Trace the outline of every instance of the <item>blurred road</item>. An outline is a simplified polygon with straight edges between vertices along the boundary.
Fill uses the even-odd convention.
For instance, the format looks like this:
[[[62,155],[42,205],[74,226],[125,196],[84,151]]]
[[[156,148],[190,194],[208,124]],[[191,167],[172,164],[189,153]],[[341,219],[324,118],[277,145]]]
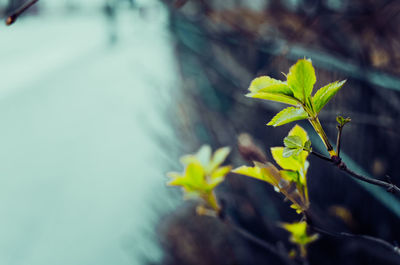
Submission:
[[[141,255],[156,260],[161,254],[151,240],[152,228],[156,220],[157,206],[169,210],[173,204],[164,186],[164,173],[166,169],[159,166],[166,153],[153,138],[159,135],[165,141],[173,141],[173,134],[165,116],[172,100],[172,89],[178,83],[176,70],[163,10],[159,10],[152,19],[144,19],[132,12],[122,12],[118,18],[118,41],[113,45],[109,44],[106,20],[102,14],[80,15],[45,15],[20,19],[14,26],[0,30],[0,221],[0,265],[25,265],[95,265],[144,264],[137,257]]]

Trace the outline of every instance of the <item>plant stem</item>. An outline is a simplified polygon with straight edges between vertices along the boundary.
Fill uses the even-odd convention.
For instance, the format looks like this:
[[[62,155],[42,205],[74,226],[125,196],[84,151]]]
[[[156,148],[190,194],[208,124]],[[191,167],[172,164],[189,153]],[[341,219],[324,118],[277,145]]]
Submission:
[[[325,133],[319,120],[318,117],[311,117],[313,118],[309,118],[309,122],[310,122],[314,129],[320,137],[324,144],[331,157],[336,155],[336,153],[333,149],[332,145],[331,145],[327,136]]]
[[[321,154],[312,150],[311,153],[312,154],[319,158],[327,161],[332,162],[332,159]]]
[[[338,157],[340,157],[340,152],[341,142],[341,138],[343,126],[338,125],[337,127],[338,129],[337,139],[336,148],[336,152]]]
[[[394,184],[389,182],[384,181],[371,178],[361,175],[347,168],[346,164],[344,162],[340,162],[337,166],[338,166],[338,168],[345,172],[349,175],[355,178],[360,180],[374,185],[379,186],[386,188],[388,192],[400,194],[400,188]]]
[[[313,225],[310,225],[313,230],[318,233],[333,237],[340,237],[360,239],[371,242],[375,243],[389,250],[394,252],[396,255],[400,256],[400,248],[382,239],[371,236],[365,235],[357,235],[349,233],[343,232],[339,233],[327,231]]]
[[[6,19],[6,25],[8,26],[14,23],[20,15],[26,11],[29,8],[37,2],[39,1],[37,0],[32,0],[30,1],[24,5]]]
[[[323,155],[313,151],[310,153],[326,161],[332,162],[336,166],[341,170],[345,172],[352,177],[371,184],[382,187],[386,188],[388,192],[400,194],[400,188],[394,184],[390,182],[375,179],[358,174],[351,170],[347,168],[347,165],[343,162],[339,156],[340,152],[341,136],[343,126],[338,125],[337,148],[337,154],[333,149],[319,121],[318,117],[309,118],[309,120],[315,130],[321,138],[325,145],[325,146],[331,157],[329,158]]]
[[[388,181],[385,181],[379,180],[361,175],[349,169],[345,163],[338,156],[334,156],[331,158],[329,158],[325,156],[314,151],[311,151],[311,155],[312,154],[319,158],[332,163],[350,176],[359,180],[378,186],[386,188],[388,192],[400,194],[400,188],[394,184]]]

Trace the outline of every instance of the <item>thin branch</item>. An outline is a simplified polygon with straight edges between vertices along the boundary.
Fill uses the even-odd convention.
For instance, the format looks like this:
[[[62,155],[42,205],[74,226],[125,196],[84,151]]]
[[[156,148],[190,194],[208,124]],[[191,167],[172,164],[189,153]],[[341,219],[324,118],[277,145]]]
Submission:
[[[400,248],[382,239],[376,237],[365,235],[357,235],[349,233],[341,232],[342,233],[331,232],[311,225],[312,229],[316,232],[329,236],[333,237],[346,238],[360,239],[365,241],[372,242],[394,252],[396,255],[400,256]]]
[[[20,15],[26,11],[29,8],[37,2],[39,1],[37,0],[32,0],[30,1],[24,5],[6,19],[6,25],[8,26],[14,23]]]
[[[340,152],[341,142],[341,138],[343,126],[338,125],[337,127],[338,129],[337,139],[336,146],[336,152],[338,157],[340,157]]]
[[[314,151],[311,151],[311,155],[312,154],[319,158],[330,162],[346,173],[350,176],[359,180],[378,186],[385,188],[386,188],[387,192],[400,194],[400,188],[396,185],[394,184],[390,181],[385,181],[376,179],[361,175],[349,169],[346,164],[342,161],[340,157],[336,156],[329,158],[321,154]]]
[[[370,178],[359,174],[347,168],[346,164],[344,162],[340,162],[337,166],[341,170],[345,172],[349,175],[355,178],[368,183],[378,186],[385,187],[388,192],[400,194],[400,188],[394,184],[393,183],[375,179],[374,178]]]
[[[357,235],[343,232],[339,234],[343,235],[342,236],[360,239],[368,241],[374,242],[392,251],[396,254],[400,256],[400,248],[382,239],[366,235]]]
[[[315,151],[311,150],[311,151],[310,153],[321,159],[325,160],[326,161],[332,162],[332,159]]]

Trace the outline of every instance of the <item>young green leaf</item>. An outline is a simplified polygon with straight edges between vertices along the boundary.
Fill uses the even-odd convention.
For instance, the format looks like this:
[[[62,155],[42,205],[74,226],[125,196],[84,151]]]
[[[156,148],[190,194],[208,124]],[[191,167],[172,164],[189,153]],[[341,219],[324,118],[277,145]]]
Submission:
[[[276,127],[279,126],[295,121],[304,119],[308,118],[308,114],[305,112],[303,108],[299,107],[298,108],[294,107],[289,107],[284,109],[274,116],[270,122],[267,125]]]
[[[171,179],[168,183],[168,185],[177,186],[182,186],[182,187],[185,191],[187,190],[191,191],[193,190],[204,191],[206,188],[206,186],[203,179],[204,179],[204,171],[200,163],[196,162],[195,162],[188,164],[183,175],[175,172],[171,172],[167,174]]]
[[[185,167],[184,173],[180,173],[172,172],[167,174],[171,179],[168,184],[174,186],[181,186],[184,191],[184,198],[202,198],[208,207],[218,212],[219,208],[214,192],[215,187],[223,181],[226,175],[230,172],[231,168],[230,166],[220,166],[224,161],[228,155],[230,150],[227,147],[218,149],[212,156],[210,146],[202,146],[196,154],[192,155],[187,155],[181,158],[181,162]]]
[[[255,93],[252,93],[246,94],[246,97],[258,98],[261,99],[274,101],[291,105],[295,106],[299,105],[299,102],[295,98],[282,94],[274,93],[259,92]]]
[[[291,224],[287,223],[283,223],[282,222],[281,227],[288,231],[291,235],[289,239],[291,242],[296,244],[299,246],[301,254],[304,258],[306,255],[306,246],[311,243],[318,239],[318,234],[308,235],[307,232],[307,223],[304,221],[299,221],[301,222],[296,222]]]
[[[308,204],[301,194],[297,189],[296,184],[291,180],[294,179],[298,180],[298,173],[294,172],[281,170],[279,171],[275,166],[270,163],[264,163],[254,162],[254,167],[243,166],[233,170],[232,172],[243,175],[247,176],[267,182],[273,186],[276,191],[282,193],[288,200],[297,205],[299,210],[303,211],[308,208]]]
[[[298,100],[294,98],[292,90],[288,86],[285,82],[278,80],[272,78],[267,76],[262,76],[254,79],[251,83],[249,89],[250,93],[246,95],[248,97],[259,98],[261,99],[274,101],[296,106],[296,105],[300,105],[299,104]]]
[[[307,156],[307,152],[303,152],[302,152],[300,156],[295,156],[291,155],[290,157],[286,157],[283,155],[284,149],[284,147],[273,147],[270,149],[273,157],[277,164],[282,168],[287,170],[298,171],[302,170],[304,166],[305,156],[302,154],[305,153]]]
[[[287,137],[284,138],[284,143],[285,147],[283,150],[282,157],[287,158],[293,155],[297,156],[301,155],[303,150],[307,150],[308,151],[312,143],[308,140],[308,136],[305,130],[298,125],[296,125],[296,126],[292,128]]]
[[[284,138],[284,146],[293,149],[297,149],[301,148],[302,150],[303,146],[302,139],[297,135],[290,135]]]
[[[228,147],[224,147],[216,150],[210,159],[207,167],[208,171],[207,173],[211,172],[218,168],[226,159],[230,152],[230,148]]]
[[[301,59],[296,62],[296,64],[291,67],[287,76],[287,83],[293,92],[295,98],[296,98],[305,104],[307,98],[311,95],[316,79],[314,67],[312,65],[311,60]]]
[[[295,171],[285,170],[281,170],[280,173],[282,177],[288,181],[294,182],[297,183],[300,181],[299,177],[299,173]]]
[[[340,127],[342,127],[346,124],[350,122],[351,120],[349,117],[345,118],[341,116],[337,116],[337,118],[336,119],[339,124]]]
[[[294,148],[284,147],[282,155],[285,158],[287,158],[291,156],[296,156],[300,155],[303,150],[302,148]]]
[[[288,96],[293,97],[293,93],[292,92],[286,83],[282,81],[274,79],[268,76],[262,76],[257,78],[256,78],[252,81],[248,90],[252,93],[256,93],[261,92],[277,94],[283,94]]]
[[[273,165],[269,163],[264,165],[265,164],[260,164],[255,162],[255,163],[254,167],[244,166],[242,166],[238,168],[232,170],[233,173],[244,175],[250,177],[264,181],[274,185],[277,183],[274,179],[276,177],[271,177],[272,175],[272,170],[278,172],[278,171]],[[271,170],[266,170],[267,166],[271,168]]]
[[[304,145],[303,149],[306,151],[309,151],[310,153],[311,149],[311,142],[312,141],[308,140],[304,143]]]
[[[297,204],[292,204],[290,207],[295,210],[297,214],[301,214],[303,211],[303,209]]]
[[[286,83],[282,81],[274,79],[268,76],[262,76],[254,79],[251,83],[249,89],[250,93],[245,96],[249,97],[258,98],[262,99],[275,101],[295,106],[300,103],[294,98],[292,91]]]
[[[302,127],[297,124],[289,131],[288,136],[296,136],[300,137],[303,146],[305,143],[305,142],[309,140],[308,134],[307,133]]]
[[[283,150],[282,156],[285,158],[287,158],[293,155],[296,156],[301,155],[299,154],[303,151],[303,147],[302,140],[299,136],[295,135],[291,135],[293,136],[288,136],[284,138],[284,144],[285,146]]]
[[[329,101],[345,83],[347,81],[345,80],[341,81],[336,81],[332,83],[326,85],[318,90],[313,97],[313,102],[315,109],[316,113],[319,113],[320,111]]]

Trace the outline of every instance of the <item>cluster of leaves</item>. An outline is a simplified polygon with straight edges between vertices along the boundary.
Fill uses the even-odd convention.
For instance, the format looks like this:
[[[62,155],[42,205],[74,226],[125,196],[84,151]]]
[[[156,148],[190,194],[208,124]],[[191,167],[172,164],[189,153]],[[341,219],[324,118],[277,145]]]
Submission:
[[[242,166],[233,170],[232,172],[261,180],[271,184],[275,189],[277,191],[281,193],[289,200],[293,203],[291,207],[295,209],[299,213],[307,210],[309,206],[308,192],[307,185],[306,176],[309,165],[307,158],[309,153],[303,150],[303,146],[309,144],[309,139],[305,130],[298,125],[295,125],[285,139],[285,145],[290,142],[289,146],[283,147],[273,147],[270,149],[275,162],[283,169],[279,170],[271,163],[264,163],[254,162],[254,167]],[[285,155],[288,149],[292,144],[294,138],[296,143],[292,145],[297,148],[291,148],[296,152],[291,152],[290,156]]]
[[[278,126],[302,119],[308,119],[317,133],[321,138],[332,158],[337,155],[333,149],[318,119],[318,114],[322,109],[344,84],[345,80],[331,83],[319,89],[316,93],[312,95],[313,88],[316,81],[315,71],[310,60],[302,59],[291,67],[285,81],[276,80],[268,76],[259,77],[253,80],[249,88],[250,93],[246,96],[284,103],[292,106],[285,108],[273,117],[267,125]],[[270,163],[254,162],[254,166],[243,166],[236,168],[232,172],[267,182],[278,192],[282,194],[292,203],[291,208],[295,209],[297,213],[305,213],[309,208],[309,201],[306,175],[309,165],[307,158],[311,151],[311,143],[305,130],[296,124],[290,131],[288,136],[284,138],[284,147],[272,147],[270,150],[275,161],[281,169]],[[186,198],[201,198],[208,210],[218,214],[221,210],[216,198],[214,190],[231,170],[231,166],[221,166],[231,150],[227,147],[218,149],[213,155],[209,146],[203,146],[196,154],[182,157],[181,161],[185,168],[183,173],[172,172],[168,174],[171,180],[168,184],[182,187]],[[298,246],[302,257],[306,256],[306,246],[317,239],[318,235],[307,235],[307,222],[301,221],[290,224],[284,223],[280,225],[291,234],[290,241]],[[350,120],[349,118],[337,117],[340,129]]]
[[[232,172],[267,182],[274,187],[276,191],[281,193],[292,203],[291,208],[295,209],[297,213],[301,213],[309,208],[309,203],[306,176],[309,165],[307,159],[309,152],[302,149],[309,144],[309,139],[305,130],[298,125],[295,125],[284,140],[285,147],[272,147],[271,152],[276,163],[283,169],[279,169],[271,163],[264,163],[254,162],[254,167],[244,166],[236,168]],[[211,215],[216,215],[220,210],[214,191],[217,186],[224,180],[226,175],[232,170],[231,166],[221,166],[229,154],[230,149],[226,147],[218,149],[213,155],[209,146],[204,146],[195,154],[181,157],[181,163],[186,167],[183,173],[170,172],[168,175],[171,179],[168,184],[182,187],[185,199],[200,199],[204,202],[207,209],[203,207],[198,207],[198,213]],[[306,245],[317,239],[317,235],[308,236],[306,232],[306,222],[299,222],[291,224],[285,223],[280,225],[291,234],[290,241],[298,246],[302,256],[306,256]],[[289,148],[297,150],[289,156],[285,156],[285,150]],[[210,210],[214,212],[214,214],[210,214]]]
[[[307,245],[317,240],[318,238],[318,234],[316,234],[308,235],[307,230],[307,224],[304,220],[299,222],[291,223],[282,223],[281,226],[291,234],[290,238],[289,239],[290,241],[298,246],[300,251],[300,256],[305,257],[307,253],[306,249]]]
[[[338,123],[339,128],[340,127],[344,127],[343,126],[351,121],[351,119],[349,117],[345,118],[341,116],[338,116],[336,119]]]
[[[195,198],[202,198],[207,207],[217,212],[220,210],[218,203],[215,196],[214,189],[224,180],[226,175],[231,171],[231,166],[221,166],[227,157],[231,149],[227,147],[217,149],[213,155],[210,146],[204,145],[200,149],[196,154],[183,156],[181,159],[181,163],[186,167],[183,173],[171,172],[167,174],[171,179],[168,183],[168,185],[179,186],[184,190],[184,199]]]
[[[310,59],[302,59],[290,68],[289,72],[286,76],[286,81],[282,81],[266,76],[262,76],[254,79],[249,88],[250,93],[245,96],[279,102],[291,105],[293,107],[287,107],[280,112],[267,124],[275,127],[295,121],[309,118],[310,119],[315,118],[321,110],[343,85],[347,81],[336,81],[326,85],[321,88],[312,96],[313,87],[316,81],[315,71]]]

